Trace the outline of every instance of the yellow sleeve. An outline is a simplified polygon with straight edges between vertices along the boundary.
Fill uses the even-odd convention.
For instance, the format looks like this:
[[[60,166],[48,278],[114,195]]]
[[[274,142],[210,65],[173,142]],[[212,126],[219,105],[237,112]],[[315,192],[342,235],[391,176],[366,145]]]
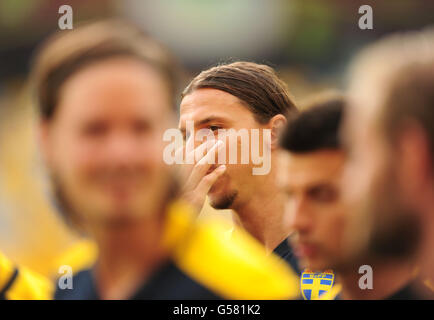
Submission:
[[[52,299],[54,290],[53,284],[46,278],[24,267],[18,267],[16,266],[2,254],[0,252],[0,299],[17,300],[45,300]]]
[[[245,232],[241,230],[229,239],[223,235],[227,228],[219,219],[203,221],[199,223],[181,219],[189,214],[181,214],[187,209],[177,206],[178,214],[172,215],[172,230],[179,233],[183,229],[188,229],[187,235],[182,237],[175,249],[174,256],[175,262],[181,270],[195,280],[226,299],[291,299],[299,296],[299,278],[290,270],[287,265],[278,258],[272,255],[267,255],[264,247],[258,242]]]
[[[53,269],[53,278],[59,277],[59,268],[64,265],[70,266],[72,269],[74,274],[84,269],[87,269],[92,267],[96,260],[98,255],[98,249],[96,245],[92,240],[82,239],[77,241],[72,245],[68,248],[54,260]]]

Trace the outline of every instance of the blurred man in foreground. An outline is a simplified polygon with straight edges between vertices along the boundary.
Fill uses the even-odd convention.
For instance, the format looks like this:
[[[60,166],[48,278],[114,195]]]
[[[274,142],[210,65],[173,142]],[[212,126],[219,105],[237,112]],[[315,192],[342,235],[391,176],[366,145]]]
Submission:
[[[117,22],[99,22],[56,35],[44,46],[35,63],[32,78],[40,114],[39,135],[41,147],[59,204],[69,222],[79,230],[91,236],[98,245],[99,255],[94,268],[74,274],[73,288],[58,287],[55,298],[60,299],[211,299],[215,298],[264,299],[288,298],[294,295],[292,277],[285,265],[260,253],[260,246],[244,234],[230,242],[219,238],[218,225],[196,225],[187,206],[175,201],[177,184],[170,169],[163,161],[163,132],[173,124],[175,109],[176,75],[173,60],[163,47],[133,27]]]
[[[185,165],[188,179],[183,192],[185,198],[199,210],[203,205],[207,194],[211,205],[217,209],[232,209],[236,212],[239,224],[267,248],[268,253],[273,251],[290,264],[298,272],[297,262],[286,240],[291,232],[282,225],[282,218],[284,211],[284,196],[275,183],[275,178],[277,174],[275,162],[278,148],[278,136],[288,119],[297,114],[297,109],[284,82],[280,80],[273,69],[265,65],[247,62],[235,62],[217,66],[204,71],[194,78],[183,92],[181,101],[179,127],[186,141],[186,150],[191,143],[196,150],[203,151],[208,143],[196,140],[194,131],[208,130],[215,139],[218,157],[224,152],[224,164],[215,162],[204,163],[203,159],[208,156],[208,147],[203,158],[198,158],[194,165]],[[230,162],[231,139],[235,144],[236,161]],[[259,162],[252,159],[255,150],[263,157]],[[257,134],[255,141],[254,130]]]
[[[287,195],[286,222],[297,234],[293,237],[295,253],[299,258],[300,264],[310,270],[303,273],[301,280],[301,289],[305,299],[317,299],[322,294],[326,294],[327,299],[334,299],[338,293],[341,299],[399,299],[404,293],[399,291],[413,278],[414,261],[403,259],[390,260],[379,257],[375,260],[364,257],[357,261],[351,260],[351,254],[345,252],[345,232],[349,215],[352,209],[342,197],[341,180],[344,173],[346,155],[339,140],[339,129],[345,102],[343,97],[331,95],[320,98],[289,125],[288,130],[282,135],[281,144],[285,151],[281,155],[281,173],[278,177]],[[372,266],[374,273],[372,290],[364,290],[359,287],[359,268],[362,264]],[[340,285],[331,288],[336,282],[342,285],[343,289],[340,293]],[[332,268],[335,274],[328,272],[318,272]]]
[[[416,256],[420,267],[420,280],[411,288],[426,296],[432,294],[422,283],[428,284],[434,278],[434,29],[424,31],[394,35],[374,44],[361,53],[352,66],[349,96],[349,107],[342,136],[349,154],[348,168],[345,188],[349,198],[354,201],[352,239],[359,239],[352,246],[373,256],[407,257]]]

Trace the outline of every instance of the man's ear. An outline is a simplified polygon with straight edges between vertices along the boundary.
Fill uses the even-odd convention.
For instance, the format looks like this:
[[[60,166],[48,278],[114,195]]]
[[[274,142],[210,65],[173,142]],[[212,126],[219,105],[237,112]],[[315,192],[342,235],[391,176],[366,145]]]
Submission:
[[[50,130],[51,128],[49,122],[46,120],[40,120],[38,124],[37,125],[37,134],[36,134],[38,146],[42,156],[44,160],[47,164],[51,161],[50,144]]]
[[[398,157],[399,161],[398,174],[400,187],[402,188],[403,193],[407,196],[410,201],[420,199],[425,194],[429,197],[431,197],[432,181],[434,173],[432,165],[433,161],[428,137],[426,133],[417,123],[409,122],[404,125],[398,137]]]
[[[271,149],[273,150],[277,148],[279,143],[279,138],[287,123],[287,120],[285,116],[281,114],[279,114],[272,117],[269,122],[269,127],[271,130]]]

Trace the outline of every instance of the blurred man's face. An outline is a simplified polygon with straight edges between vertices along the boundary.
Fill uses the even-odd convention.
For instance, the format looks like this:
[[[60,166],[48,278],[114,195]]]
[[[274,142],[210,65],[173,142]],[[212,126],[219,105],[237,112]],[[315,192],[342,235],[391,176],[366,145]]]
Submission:
[[[284,222],[290,229],[294,230],[295,234],[291,239],[293,247],[303,266],[310,269],[318,271],[333,268],[340,259],[346,215],[348,210],[341,197],[340,181],[344,166],[344,152],[337,150],[319,150],[312,152],[298,154],[282,151],[279,157],[279,183],[286,195],[285,215]]]
[[[261,132],[266,126],[256,121],[251,111],[234,96],[225,92],[214,89],[198,89],[184,97],[181,103],[179,127],[185,134],[188,139],[190,132],[186,132],[186,121],[194,121],[194,128],[195,132],[201,129],[211,129],[215,134],[217,140],[218,129],[233,129],[237,131],[241,129],[247,129],[250,135],[250,129],[260,129],[260,137],[262,136]],[[227,168],[226,172],[220,177],[210,190],[208,194],[210,203],[214,208],[221,209],[235,208],[246,203],[251,196],[250,195],[261,185],[260,181],[266,179],[266,175],[252,175],[252,167],[255,166],[250,160],[248,164],[240,164],[241,146],[241,141],[237,138],[237,164],[226,164]],[[226,153],[226,163],[228,163],[229,147],[227,142]],[[263,140],[259,138],[259,149],[262,153]],[[194,142],[196,147],[202,143],[199,140]],[[217,164],[210,169],[216,168]]]
[[[342,133],[342,139],[345,143],[348,156],[343,188],[346,197],[352,208],[349,223],[348,233],[346,235],[347,250],[352,251],[355,256],[359,254],[386,257],[390,255],[395,256],[407,255],[414,247],[418,231],[417,222],[403,199],[400,189],[398,176],[399,170],[399,156],[387,140],[383,126],[380,122],[381,116],[380,97],[377,97],[377,102],[371,98],[366,100],[353,101],[347,111]]]
[[[43,150],[56,187],[69,208],[86,220],[107,222],[135,218],[158,211],[168,190],[168,172],[162,159],[163,142],[162,137],[163,132],[169,125],[171,110],[167,87],[158,73],[143,63],[130,58],[112,58],[88,66],[74,74],[62,86],[56,112],[53,119],[41,124],[41,133]]]

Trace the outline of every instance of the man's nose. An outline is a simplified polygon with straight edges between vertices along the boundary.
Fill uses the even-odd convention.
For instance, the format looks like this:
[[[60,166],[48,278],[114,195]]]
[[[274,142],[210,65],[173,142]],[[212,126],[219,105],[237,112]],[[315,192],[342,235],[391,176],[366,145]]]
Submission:
[[[296,199],[294,203],[287,213],[288,219],[288,223],[290,228],[299,232],[302,233],[310,230],[312,225],[312,217],[311,213],[309,209],[309,203],[305,197],[301,197]]]
[[[118,162],[125,163],[130,161],[136,157],[136,155],[140,153],[140,148],[133,136],[133,135],[126,133],[117,133],[111,135],[109,141],[106,141],[106,156],[111,160],[109,161],[114,161]]]

